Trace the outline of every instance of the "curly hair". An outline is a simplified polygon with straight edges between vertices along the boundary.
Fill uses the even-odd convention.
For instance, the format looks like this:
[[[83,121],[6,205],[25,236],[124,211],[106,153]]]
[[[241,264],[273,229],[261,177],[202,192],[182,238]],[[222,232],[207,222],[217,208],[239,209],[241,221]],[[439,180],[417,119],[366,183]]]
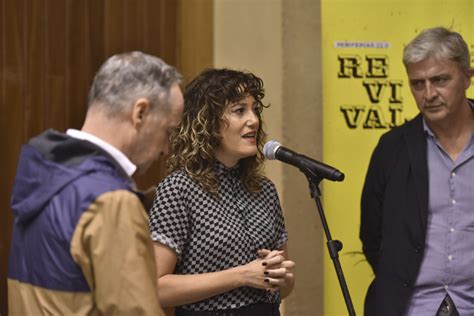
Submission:
[[[258,106],[257,116],[260,123],[256,134],[257,151],[256,155],[241,159],[238,166],[239,176],[244,186],[249,192],[256,193],[260,192],[263,175],[263,164],[264,156],[262,150],[266,135],[262,127],[261,112],[265,106],[262,102],[264,95],[263,80],[251,73],[226,69],[207,69],[200,74],[186,86],[184,95],[185,101],[183,116],[180,126],[173,134],[171,142],[171,154],[168,160],[168,171],[183,170],[194,180],[218,198],[218,184],[213,166],[215,159],[215,150],[220,144],[222,137],[220,133],[221,127],[227,123],[224,117],[225,110],[229,105],[239,101],[248,96],[253,96]]]

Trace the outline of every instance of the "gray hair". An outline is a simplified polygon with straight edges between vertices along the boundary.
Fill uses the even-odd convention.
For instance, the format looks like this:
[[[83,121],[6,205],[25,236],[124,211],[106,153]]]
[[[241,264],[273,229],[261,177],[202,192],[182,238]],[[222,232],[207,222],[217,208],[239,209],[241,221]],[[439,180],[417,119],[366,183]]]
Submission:
[[[459,33],[447,29],[443,27],[436,27],[424,30],[409,43],[404,49],[403,58],[403,62],[406,68],[410,64],[419,62],[429,58],[434,58],[435,60],[448,59],[457,62],[463,70],[468,71],[470,68],[470,53],[467,44]]]
[[[182,77],[180,73],[173,67],[167,64],[159,58],[136,51],[128,53],[118,54],[111,57],[104,63],[96,74],[90,90],[88,103],[89,108],[99,106],[106,110],[110,116],[114,116],[126,110],[135,101],[141,97],[147,98],[152,104],[154,108],[161,108],[167,106],[170,88],[175,83],[181,84]]]

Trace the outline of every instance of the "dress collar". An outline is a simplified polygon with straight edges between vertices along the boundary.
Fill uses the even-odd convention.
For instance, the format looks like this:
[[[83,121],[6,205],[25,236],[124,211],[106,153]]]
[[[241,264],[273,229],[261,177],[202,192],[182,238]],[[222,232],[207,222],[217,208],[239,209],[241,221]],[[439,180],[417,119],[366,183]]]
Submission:
[[[214,163],[214,169],[218,175],[229,176],[237,178],[239,176],[240,172],[240,165],[238,162],[235,166],[228,168],[230,167],[227,167],[223,164],[217,160],[215,160]]]

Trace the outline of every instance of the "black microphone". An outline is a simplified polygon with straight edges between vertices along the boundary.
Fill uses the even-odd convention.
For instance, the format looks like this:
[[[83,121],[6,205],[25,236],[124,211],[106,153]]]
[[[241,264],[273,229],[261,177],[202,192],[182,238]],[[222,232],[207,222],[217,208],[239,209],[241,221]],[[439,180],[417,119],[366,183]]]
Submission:
[[[267,159],[272,160],[276,159],[281,161],[292,165],[297,167],[303,171],[307,169],[311,170],[315,174],[320,178],[327,179],[333,181],[343,181],[345,177],[343,173],[338,170],[337,169],[323,163],[312,159],[304,155],[295,152],[280,145],[280,143],[274,140],[269,140],[264,146],[263,151],[264,155]]]

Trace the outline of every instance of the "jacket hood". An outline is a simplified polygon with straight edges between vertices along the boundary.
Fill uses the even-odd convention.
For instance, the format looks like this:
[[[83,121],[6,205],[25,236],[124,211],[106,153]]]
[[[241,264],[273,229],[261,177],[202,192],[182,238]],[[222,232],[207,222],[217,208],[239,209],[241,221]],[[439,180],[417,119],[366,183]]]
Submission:
[[[104,160],[113,172],[118,172],[123,178],[123,170],[112,162],[107,153],[95,145],[89,142],[72,138],[67,135],[53,130],[49,130],[30,140],[30,142],[22,147],[11,199],[12,208],[17,221],[27,221],[35,217],[54,196],[67,185],[81,177],[95,171],[100,166],[104,167]],[[101,163],[92,163],[96,161]],[[128,177],[124,177],[129,181]]]

